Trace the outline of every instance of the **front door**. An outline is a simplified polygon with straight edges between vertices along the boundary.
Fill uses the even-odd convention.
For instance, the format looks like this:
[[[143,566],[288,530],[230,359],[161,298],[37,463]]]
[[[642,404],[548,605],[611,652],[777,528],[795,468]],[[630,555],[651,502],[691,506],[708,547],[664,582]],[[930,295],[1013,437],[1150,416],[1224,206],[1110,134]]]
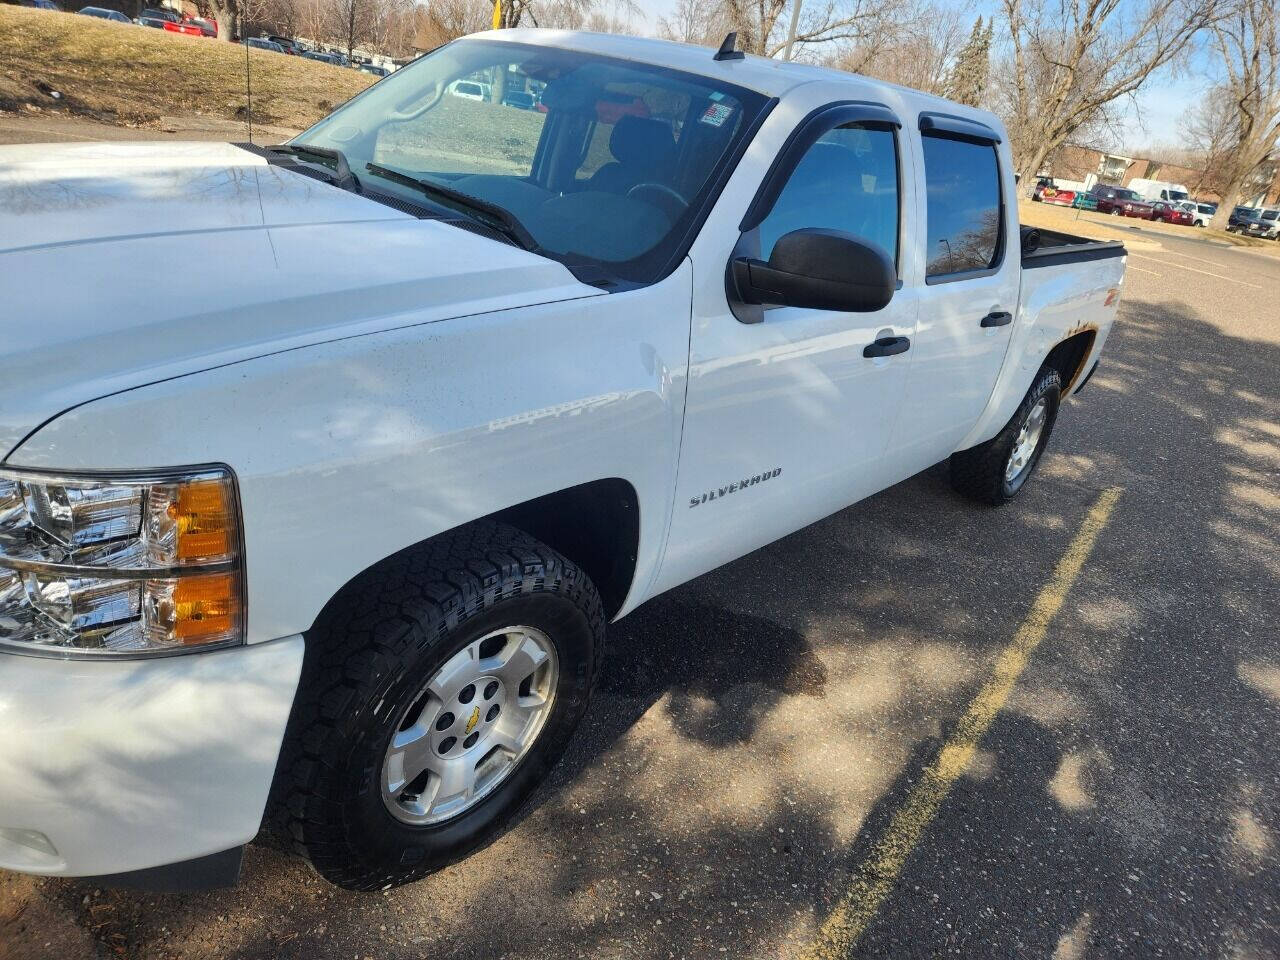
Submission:
[[[906,389],[910,351],[867,357],[863,351],[878,340],[910,344],[916,321],[916,293],[902,284],[886,308],[867,314],[789,307],[766,308],[744,322],[733,312],[723,281],[726,258],[694,271],[710,280],[695,284],[686,411],[673,518],[666,555],[653,592],[678,584],[854,502],[885,485],[885,456]],[[849,104],[844,111],[824,111],[782,131],[774,124],[772,147],[776,152],[791,131],[807,144],[783,154],[787,164],[757,194],[777,197],[766,216],[740,236],[738,248],[766,260],[779,236],[796,229],[818,227],[842,230],[882,247],[899,265],[911,231],[900,221],[899,209],[911,209],[912,162],[890,109],[866,111],[871,119],[849,122],[859,109]],[[754,148],[771,144],[763,130]],[[744,209],[739,206],[732,221],[735,229]]]

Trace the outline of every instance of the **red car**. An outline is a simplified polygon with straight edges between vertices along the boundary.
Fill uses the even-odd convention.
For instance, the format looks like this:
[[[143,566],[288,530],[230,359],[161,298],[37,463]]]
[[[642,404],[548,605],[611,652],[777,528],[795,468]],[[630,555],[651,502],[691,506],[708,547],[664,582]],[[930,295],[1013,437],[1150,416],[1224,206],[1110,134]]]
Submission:
[[[1144,219],[1152,219],[1152,204],[1142,199],[1134,192],[1125,188],[1096,183],[1089,193],[1096,199],[1099,212],[1108,213],[1118,216],[1126,216]]]
[[[166,20],[163,25],[163,29],[170,32],[176,32],[187,35],[198,36],[204,36],[205,32],[200,26],[193,22],[189,21],[181,21],[175,22]]]
[[[1190,226],[1194,224],[1194,218],[1190,212],[1165,201],[1157,201],[1152,204],[1151,220],[1160,220],[1170,223]]]
[[[1058,205],[1071,206],[1074,204],[1076,193],[1072,190],[1061,189],[1053,186],[1043,188],[1040,194],[1041,202]]]

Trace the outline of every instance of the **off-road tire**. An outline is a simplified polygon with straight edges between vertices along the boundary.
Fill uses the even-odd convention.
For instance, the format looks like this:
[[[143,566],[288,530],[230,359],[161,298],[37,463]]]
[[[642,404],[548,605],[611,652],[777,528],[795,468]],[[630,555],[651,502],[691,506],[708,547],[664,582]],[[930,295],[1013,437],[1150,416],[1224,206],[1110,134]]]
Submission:
[[[498,836],[560,756],[584,712],[600,672],[606,619],[597,589],[579,568],[549,547],[510,526],[489,522],[475,524],[402,552],[356,578],[331,602],[307,636],[302,678],[277,769],[268,815],[270,824],[330,882],[348,889],[370,891],[411,882],[458,860]],[[437,824],[413,825],[393,817],[381,798],[382,763],[394,728],[427,679],[455,653],[488,632],[517,623],[537,627],[554,641],[560,667],[552,709],[535,743],[501,784],[477,805]]]
[[[1047,366],[1041,368],[1026,395],[1006,426],[992,439],[967,450],[954,453],[950,459],[950,477],[953,488],[967,497],[992,506],[999,506],[1013,499],[1024,486],[1037,467],[1052,431],[1060,405],[1062,384],[1057,370]],[[1011,485],[1005,478],[1005,470],[1021,425],[1042,397],[1047,401],[1046,422],[1031,460]]]

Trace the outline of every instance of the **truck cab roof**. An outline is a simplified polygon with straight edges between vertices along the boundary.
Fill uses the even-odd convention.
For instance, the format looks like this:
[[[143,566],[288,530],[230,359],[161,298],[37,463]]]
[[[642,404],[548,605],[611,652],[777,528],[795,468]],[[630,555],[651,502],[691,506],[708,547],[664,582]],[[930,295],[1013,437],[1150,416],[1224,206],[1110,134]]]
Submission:
[[[1004,125],[997,116],[987,111],[967,106],[915,89],[868,78],[842,70],[747,54],[740,59],[716,60],[710,47],[645,37],[534,28],[514,28],[472,34],[472,38],[577,50],[707,76],[773,97],[780,97],[800,85],[818,82],[868,83],[880,88],[890,88],[920,104],[923,108],[977,121],[1004,134]]]

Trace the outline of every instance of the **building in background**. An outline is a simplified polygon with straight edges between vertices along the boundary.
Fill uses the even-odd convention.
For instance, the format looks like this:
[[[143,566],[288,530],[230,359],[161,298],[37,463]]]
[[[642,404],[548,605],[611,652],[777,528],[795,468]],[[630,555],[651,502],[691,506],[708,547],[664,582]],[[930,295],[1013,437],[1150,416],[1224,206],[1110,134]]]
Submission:
[[[1212,179],[1210,172],[1152,158],[1126,156],[1068,143],[1047,164],[1040,174],[1070,183],[1082,183],[1086,190],[1098,182],[1124,187],[1136,179],[1162,180],[1185,184],[1194,199],[1218,203],[1221,198],[1211,185]],[[1270,161],[1261,168],[1256,191],[1240,202],[1252,206],[1280,206],[1280,161]]]

